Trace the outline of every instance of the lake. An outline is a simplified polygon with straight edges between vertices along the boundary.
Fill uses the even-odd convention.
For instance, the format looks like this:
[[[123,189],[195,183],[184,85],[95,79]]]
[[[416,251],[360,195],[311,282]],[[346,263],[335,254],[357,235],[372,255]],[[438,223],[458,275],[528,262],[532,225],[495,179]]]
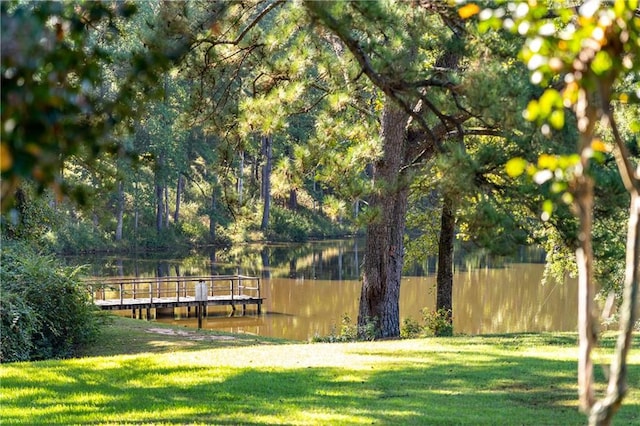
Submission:
[[[88,276],[131,276],[148,277],[174,275],[242,274],[262,277],[262,293],[265,298],[261,316],[249,307],[245,316],[229,317],[230,307],[211,308],[203,323],[203,328],[307,341],[316,335],[326,336],[335,331],[339,332],[343,316],[348,315],[356,322],[361,284],[360,280],[364,241],[356,239],[297,244],[247,245],[223,251],[199,250],[178,258],[174,255],[148,255],[128,258],[84,256],[67,258],[70,264],[86,264]],[[455,263],[453,304],[454,308],[454,333],[474,334],[553,331],[575,331],[577,322],[577,280],[568,278],[562,283],[542,284],[544,254],[537,250],[524,248],[511,259],[494,259],[484,256],[458,255]],[[435,258],[407,268],[401,284],[400,303],[400,317],[421,320],[422,308],[435,309]],[[197,328],[197,318],[188,316],[185,309],[174,313],[156,312],[155,321]],[[132,315],[129,310],[121,315]]]

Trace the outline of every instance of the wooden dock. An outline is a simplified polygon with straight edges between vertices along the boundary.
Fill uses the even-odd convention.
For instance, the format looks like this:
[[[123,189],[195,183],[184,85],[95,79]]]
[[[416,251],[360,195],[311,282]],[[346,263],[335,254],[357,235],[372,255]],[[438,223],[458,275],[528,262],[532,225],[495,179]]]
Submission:
[[[214,276],[185,277],[179,276],[143,278],[137,277],[86,278],[85,282],[90,291],[92,300],[95,305],[104,310],[132,310],[135,318],[137,310],[141,319],[143,308],[146,312],[150,319],[150,310],[160,308],[195,307],[200,320],[202,314],[206,315],[206,306],[231,306],[233,315],[236,311],[236,306],[242,305],[242,315],[246,314],[246,305],[256,305],[258,314],[261,314],[261,306],[264,300],[261,296],[260,282],[259,278],[240,275],[218,275]]]

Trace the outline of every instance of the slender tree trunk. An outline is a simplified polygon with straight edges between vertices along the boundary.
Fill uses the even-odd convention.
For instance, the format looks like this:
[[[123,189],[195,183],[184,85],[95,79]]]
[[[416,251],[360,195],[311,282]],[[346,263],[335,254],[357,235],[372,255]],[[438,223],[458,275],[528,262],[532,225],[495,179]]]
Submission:
[[[594,404],[589,414],[589,425],[610,425],[614,415],[620,407],[627,390],[626,380],[627,372],[627,356],[632,344],[632,336],[635,323],[638,318],[638,299],[640,275],[640,180],[638,179],[640,168],[634,169],[628,150],[619,133],[609,101],[611,97],[611,83],[601,82],[600,91],[600,97],[603,101],[603,111],[612,131],[616,145],[615,154],[616,162],[623,182],[630,195],[630,205],[626,249],[626,264],[623,297],[619,312],[619,331],[616,347],[609,371],[609,379],[606,396]]]
[[[626,358],[632,344],[632,336],[635,322],[638,318],[638,286],[640,270],[640,193],[633,191],[631,195],[631,202],[627,240],[625,281],[619,323],[620,333],[617,340],[616,349],[610,368],[609,380],[606,397],[596,403],[591,411],[589,421],[590,425],[609,425],[614,415],[620,407],[627,390],[626,380],[627,368]]]
[[[119,242],[122,240],[123,228],[124,204],[124,186],[122,181],[118,182],[117,207],[116,220],[117,220],[115,236],[115,241]]]
[[[134,181],[134,222],[133,226],[135,246],[137,250],[138,235],[139,227],[139,220],[138,191],[138,186],[137,179],[138,175],[136,173],[136,181]]]
[[[181,173],[178,177],[178,179],[176,189],[176,198],[174,216],[174,224],[178,224],[180,216],[180,212],[182,192],[184,187],[184,177]]]
[[[121,258],[117,259],[116,264],[118,273],[117,274],[118,277],[124,277],[124,267],[123,260],[124,259]]]
[[[210,262],[210,273],[211,275],[215,275],[217,274],[216,267],[216,250],[215,248],[211,248],[210,255],[209,254]]]
[[[214,244],[216,240],[216,226],[217,224],[215,216],[216,210],[216,196],[215,185],[212,191],[211,196],[211,200],[209,218],[209,239],[211,244]]]
[[[272,159],[272,136],[268,135],[262,136],[262,150],[264,161],[262,172],[262,187],[263,207],[263,211],[261,227],[261,231],[266,231],[268,226],[271,204],[271,181]]]
[[[383,142],[383,156],[376,164],[374,177],[379,188],[371,198],[371,207],[377,212],[377,216],[367,227],[367,239],[364,264],[363,282],[359,306],[358,325],[360,336],[364,338],[364,328],[373,321],[376,325],[376,337],[398,337],[400,331],[399,316],[399,303],[400,285],[404,254],[403,240],[408,200],[408,184],[401,170],[405,160],[406,130],[408,115],[390,100],[386,99],[383,113],[381,134]]]
[[[293,189],[289,192],[288,209],[293,210],[297,210],[298,206],[297,197],[297,190]]]
[[[169,228],[170,218],[169,193],[168,186],[168,184],[165,183],[164,187],[163,185],[164,201],[164,219],[165,227]]]
[[[448,323],[451,328],[448,330],[435,330],[435,336],[450,335],[452,330],[452,326],[453,307],[452,303],[453,283],[453,262],[454,250],[455,228],[455,205],[454,201],[450,195],[445,193],[443,199],[443,203],[441,215],[441,227],[438,246],[438,262],[436,284],[437,288],[436,303],[436,311],[443,311],[447,317]]]
[[[158,181],[155,186],[156,198],[156,229],[157,233],[162,232],[163,226],[164,203],[163,198],[163,186]]]
[[[313,211],[316,211],[318,208],[318,204],[316,200],[317,192],[317,183],[315,179],[313,181],[313,193],[312,197],[313,201]]]
[[[239,156],[240,156],[240,160],[239,164],[238,173],[237,187],[238,201],[240,205],[242,205],[243,197],[244,172],[245,153],[246,152],[242,151]]]
[[[597,342],[597,335],[594,304],[595,290],[593,263],[592,235],[594,188],[593,178],[589,174],[590,152],[593,133],[597,116],[597,112],[594,106],[589,100],[589,95],[585,91],[581,90],[580,108],[575,111],[579,124],[579,145],[578,149],[581,159],[581,167],[577,170],[571,186],[574,201],[573,206],[580,225],[576,255],[578,273],[578,322],[579,344],[578,378],[580,407],[585,413],[589,413],[595,401],[594,392],[593,361],[591,357],[591,353]]]
[[[579,397],[581,406],[587,413],[594,404],[594,392],[593,361],[591,357],[591,353],[597,342],[597,333],[595,319],[594,302],[595,292],[593,264],[593,251],[591,238],[593,215],[593,180],[589,177],[583,175],[578,186],[578,191],[574,191],[575,204],[580,222],[579,246],[576,251],[576,258],[578,269],[579,302],[578,307],[579,356]]]
[[[253,158],[251,178],[251,184],[252,188],[256,188],[258,185],[259,180],[260,182],[260,170],[259,163],[260,161],[258,155]],[[262,193],[260,193],[261,198],[262,197]],[[262,188],[260,188],[260,191],[262,191]]]
[[[156,163],[155,178],[155,185],[156,207],[156,229],[157,233],[161,233],[163,228],[164,220],[165,207],[164,198],[164,188],[162,175],[164,172],[164,156],[160,155]]]

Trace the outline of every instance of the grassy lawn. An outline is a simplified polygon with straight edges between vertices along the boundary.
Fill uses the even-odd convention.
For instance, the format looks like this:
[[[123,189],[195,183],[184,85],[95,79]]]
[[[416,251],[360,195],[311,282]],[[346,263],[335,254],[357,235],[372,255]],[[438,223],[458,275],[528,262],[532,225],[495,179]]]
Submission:
[[[0,365],[0,420],[2,424],[361,424],[577,425],[585,423],[585,417],[577,411],[576,368],[576,337],[572,334],[544,334],[468,337],[334,344],[295,344],[269,339],[163,326],[142,321],[117,318],[107,329],[99,342],[80,359]],[[629,375],[630,392],[614,422],[619,425],[640,424],[640,350],[631,351]],[[607,354],[613,342],[609,337],[603,343]],[[603,372],[598,368],[598,380],[603,381]],[[602,355],[596,361],[606,362]],[[635,349],[640,344],[636,336]]]

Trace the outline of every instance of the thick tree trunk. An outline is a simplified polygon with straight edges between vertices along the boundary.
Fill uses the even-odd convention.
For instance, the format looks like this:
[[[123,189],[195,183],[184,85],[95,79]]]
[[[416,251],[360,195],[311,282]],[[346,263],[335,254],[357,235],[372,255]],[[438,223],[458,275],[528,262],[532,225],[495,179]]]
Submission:
[[[400,285],[404,254],[403,237],[405,226],[408,197],[408,183],[401,171],[405,161],[406,141],[406,128],[408,121],[408,115],[390,100],[386,98],[382,121],[383,157],[377,161],[374,175],[378,188],[372,196],[370,206],[378,214],[367,227],[367,241],[365,251],[363,282],[359,307],[358,324],[360,337],[372,337],[364,335],[365,327],[374,322],[376,326],[375,337],[398,337],[400,332],[399,315],[399,303]]]
[[[447,317],[448,323],[450,327],[448,330],[435,330],[435,336],[450,335],[452,330],[452,322],[453,308],[452,304],[453,282],[453,263],[455,231],[455,205],[454,201],[446,192],[443,198],[443,203],[441,215],[441,227],[438,246],[438,263],[436,283],[437,288],[436,303],[436,311],[444,313]]]
[[[271,181],[272,159],[272,136],[268,135],[262,136],[262,153],[264,158],[264,162],[262,170],[262,186],[263,208],[263,212],[261,226],[261,231],[266,231],[268,226],[271,204]]]
[[[117,206],[116,219],[117,221],[116,226],[115,237],[115,241],[119,242],[122,240],[123,232],[124,203],[124,186],[122,181],[118,181]]]

